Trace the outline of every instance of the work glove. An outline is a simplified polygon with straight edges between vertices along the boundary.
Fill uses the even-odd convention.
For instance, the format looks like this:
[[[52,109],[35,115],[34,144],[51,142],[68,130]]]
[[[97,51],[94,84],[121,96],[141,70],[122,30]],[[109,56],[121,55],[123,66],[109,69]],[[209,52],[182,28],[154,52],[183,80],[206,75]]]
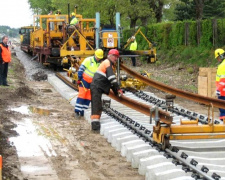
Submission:
[[[77,80],[77,85],[80,85],[81,84],[81,80]]]
[[[118,91],[118,95],[120,98],[123,94],[123,93],[122,89],[119,89]]]
[[[216,90],[216,94],[217,96],[221,96],[221,94],[219,90]]]

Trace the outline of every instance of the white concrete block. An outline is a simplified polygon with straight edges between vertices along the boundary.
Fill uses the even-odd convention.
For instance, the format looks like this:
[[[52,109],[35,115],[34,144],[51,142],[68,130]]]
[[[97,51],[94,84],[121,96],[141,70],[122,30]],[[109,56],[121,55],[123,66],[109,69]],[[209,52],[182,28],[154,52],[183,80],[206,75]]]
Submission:
[[[141,144],[136,146],[130,147],[127,148],[127,152],[126,157],[128,162],[131,162],[132,161],[133,153],[136,152],[142,151],[145,150],[152,148],[149,144]]]
[[[120,127],[122,126],[118,123],[113,121],[111,122],[102,124],[101,127],[100,134],[103,135],[105,135],[103,134],[107,131],[108,133],[109,129],[116,127]]]
[[[170,162],[172,161],[167,159],[162,155],[156,155],[151,157],[145,158],[140,159],[139,167],[138,170],[139,174],[144,175],[145,175],[147,170],[147,166],[149,166],[157,164],[163,162]]]
[[[132,136],[127,138],[124,137],[124,139],[122,138],[117,140],[116,145],[116,149],[117,151],[121,151],[122,147],[123,142],[124,143],[128,143],[135,140],[140,140],[138,136],[134,135],[130,135]]]
[[[140,139],[136,139],[138,140],[135,140],[127,142],[121,144],[121,154],[124,158],[126,156],[127,152],[127,148],[130,147],[136,146],[137,145],[144,144],[146,143],[142,140]]]
[[[140,159],[150,157],[150,156],[159,155],[159,152],[157,150],[153,149],[149,149],[145,150],[138,152],[133,153],[132,162],[132,166],[133,168],[137,168],[139,167]]]
[[[173,166],[167,167],[168,168],[171,170],[165,170],[162,172],[157,173],[159,172],[157,172],[147,171],[145,177],[146,180],[163,180],[167,179],[176,178],[180,176],[182,177],[185,176],[185,173],[182,169],[179,169],[175,167],[173,170],[172,167]],[[187,175],[187,179],[188,179],[192,176],[187,174],[186,175]]]
[[[131,132],[130,134],[127,134],[123,136],[113,136],[112,139],[112,144],[111,142],[112,147],[116,148],[118,143],[126,142],[131,140],[138,139],[138,137]]]
[[[112,141],[112,136],[117,134],[120,133],[124,132],[128,132],[130,131],[126,128],[125,127],[121,128],[117,128],[119,129],[109,131],[107,140],[108,140],[109,143],[113,142]]]
[[[124,129],[124,126],[123,126],[119,124],[120,125],[109,126],[111,127],[106,127],[104,131],[104,137],[107,138],[108,138],[110,132],[113,132],[118,130],[119,129]]]

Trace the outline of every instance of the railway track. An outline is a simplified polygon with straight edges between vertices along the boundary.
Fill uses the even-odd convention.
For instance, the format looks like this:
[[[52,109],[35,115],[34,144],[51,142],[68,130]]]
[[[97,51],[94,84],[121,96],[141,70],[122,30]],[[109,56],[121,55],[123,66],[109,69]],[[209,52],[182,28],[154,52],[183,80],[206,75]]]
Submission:
[[[154,118],[151,123],[149,116],[151,107],[160,106],[163,110],[165,107],[165,100],[160,99],[148,92],[131,92],[127,91],[124,95],[123,101],[127,99],[132,99],[131,102],[122,102],[111,94],[110,98],[104,95],[103,99],[107,99],[104,104],[104,112],[101,118],[101,130],[100,132],[117,151],[121,151],[122,156],[126,157],[127,161],[131,162],[133,168],[138,168],[138,172],[146,177],[146,179],[152,179],[156,180],[161,179],[211,179],[225,179],[225,158],[225,139],[207,140],[193,140],[171,141],[170,140],[171,146],[162,151],[161,145],[153,142],[152,138],[153,126],[155,125]],[[206,124],[208,120],[207,116],[194,112],[188,110],[181,107],[174,107],[170,109],[170,113],[159,110],[159,117],[168,121],[173,116],[173,123],[180,124],[180,118],[188,118],[199,117],[201,123]],[[77,88],[64,77],[59,74],[56,75],[74,89]],[[124,105],[135,102],[138,101],[138,103],[134,105],[139,112],[133,110],[130,104],[130,108]],[[85,119],[90,122],[90,108],[85,113]],[[218,119],[214,123],[221,123]],[[136,106],[141,106],[145,104],[142,108]],[[152,117],[156,118],[154,113]]]

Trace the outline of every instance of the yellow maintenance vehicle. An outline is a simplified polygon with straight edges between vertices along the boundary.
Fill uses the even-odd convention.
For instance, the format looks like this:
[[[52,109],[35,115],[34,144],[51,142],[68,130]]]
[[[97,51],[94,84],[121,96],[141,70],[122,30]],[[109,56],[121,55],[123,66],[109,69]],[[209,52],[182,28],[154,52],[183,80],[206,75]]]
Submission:
[[[33,26],[23,26],[25,27],[21,27],[19,31],[20,37],[21,50],[22,50],[27,53],[29,54],[33,54],[31,53],[32,51],[30,45],[30,41],[31,33],[33,30],[34,29]]]
[[[34,22],[33,26],[29,27],[23,27],[20,29],[20,33],[26,41],[21,41],[21,49],[37,57],[38,61],[45,65],[53,64],[55,67],[60,66],[66,67],[67,66],[71,66],[67,70],[69,77],[71,77],[73,82],[76,82],[77,78],[77,71],[81,63],[86,57],[94,55],[95,49],[99,48],[103,49],[105,53],[105,58],[109,49],[115,48],[119,50],[122,57],[119,58],[143,55],[150,57],[153,63],[156,59],[156,51],[148,40],[149,45],[149,49],[141,51],[132,51],[124,50],[121,45],[122,33],[122,29],[120,25],[120,13],[116,13],[116,27],[100,27],[100,13],[96,13],[96,18],[92,18],[86,19],[80,14],[76,14],[76,7],[74,11],[75,16],[78,20],[78,24],[74,25],[70,25],[70,13],[68,7],[68,15],[34,15]],[[136,80],[136,88],[138,85],[139,89],[144,85],[137,80]],[[121,83],[125,86],[127,86],[123,84],[132,84],[131,79],[129,79],[129,83]],[[135,35],[140,32],[140,29]],[[124,80],[121,78],[121,82]]]

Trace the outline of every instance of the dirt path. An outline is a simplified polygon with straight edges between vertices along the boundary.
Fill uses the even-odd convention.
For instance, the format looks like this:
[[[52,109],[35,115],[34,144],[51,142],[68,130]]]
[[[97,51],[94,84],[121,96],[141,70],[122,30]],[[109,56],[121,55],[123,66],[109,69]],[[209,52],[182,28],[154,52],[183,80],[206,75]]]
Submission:
[[[111,179],[130,180],[128,179],[140,180],[144,179],[144,176],[140,176],[136,170],[132,169],[130,163],[127,163],[125,158],[121,157],[119,152],[116,152],[106,140],[99,134],[95,134],[90,131],[90,125],[84,120],[76,120],[73,116],[73,107],[55,91],[47,81],[27,81],[25,78],[24,69],[17,59],[14,57],[9,69],[9,80],[10,88],[0,87],[0,105],[1,123],[0,130],[1,140],[0,153],[3,157],[3,175],[4,179],[55,179],[69,180],[71,179],[84,180],[88,179],[95,180]]]
[[[9,81],[10,87],[4,87],[0,86],[0,137],[1,144],[0,149],[0,153],[3,157],[3,178],[12,180],[17,179],[24,179],[69,180],[73,179],[82,180],[103,180],[107,179],[112,180],[142,180],[145,176],[139,176],[137,170],[131,168],[130,163],[127,163],[125,158],[121,157],[119,152],[116,152],[106,140],[101,135],[90,132],[90,125],[84,120],[76,120],[73,116],[73,107],[55,91],[51,85],[46,81],[35,81],[31,79],[44,80],[46,76],[37,68],[43,68],[35,62],[30,62],[28,57],[18,50],[19,57],[23,59],[23,63],[27,71],[26,76],[30,81],[26,80],[23,66],[15,56],[9,67]],[[140,66],[134,69],[138,71],[147,70],[153,73],[152,75],[153,79],[165,79],[175,87],[179,86],[183,78],[182,76],[176,77],[176,82],[171,80],[171,74],[174,70],[169,67],[167,72],[166,67],[157,69],[151,66],[147,67]],[[177,98],[176,103],[191,110],[195,110],[203,114],[207,114],[207,107]],[[147,88],[163,98],[165,94],[151,88]],[[186,84],[196,85],[195,81],[191,80]],[[31,64],[28,68],[25,64]],[[156,75],[160,74],[160,78]],[[53,73],[49,71],[46,73]]]

